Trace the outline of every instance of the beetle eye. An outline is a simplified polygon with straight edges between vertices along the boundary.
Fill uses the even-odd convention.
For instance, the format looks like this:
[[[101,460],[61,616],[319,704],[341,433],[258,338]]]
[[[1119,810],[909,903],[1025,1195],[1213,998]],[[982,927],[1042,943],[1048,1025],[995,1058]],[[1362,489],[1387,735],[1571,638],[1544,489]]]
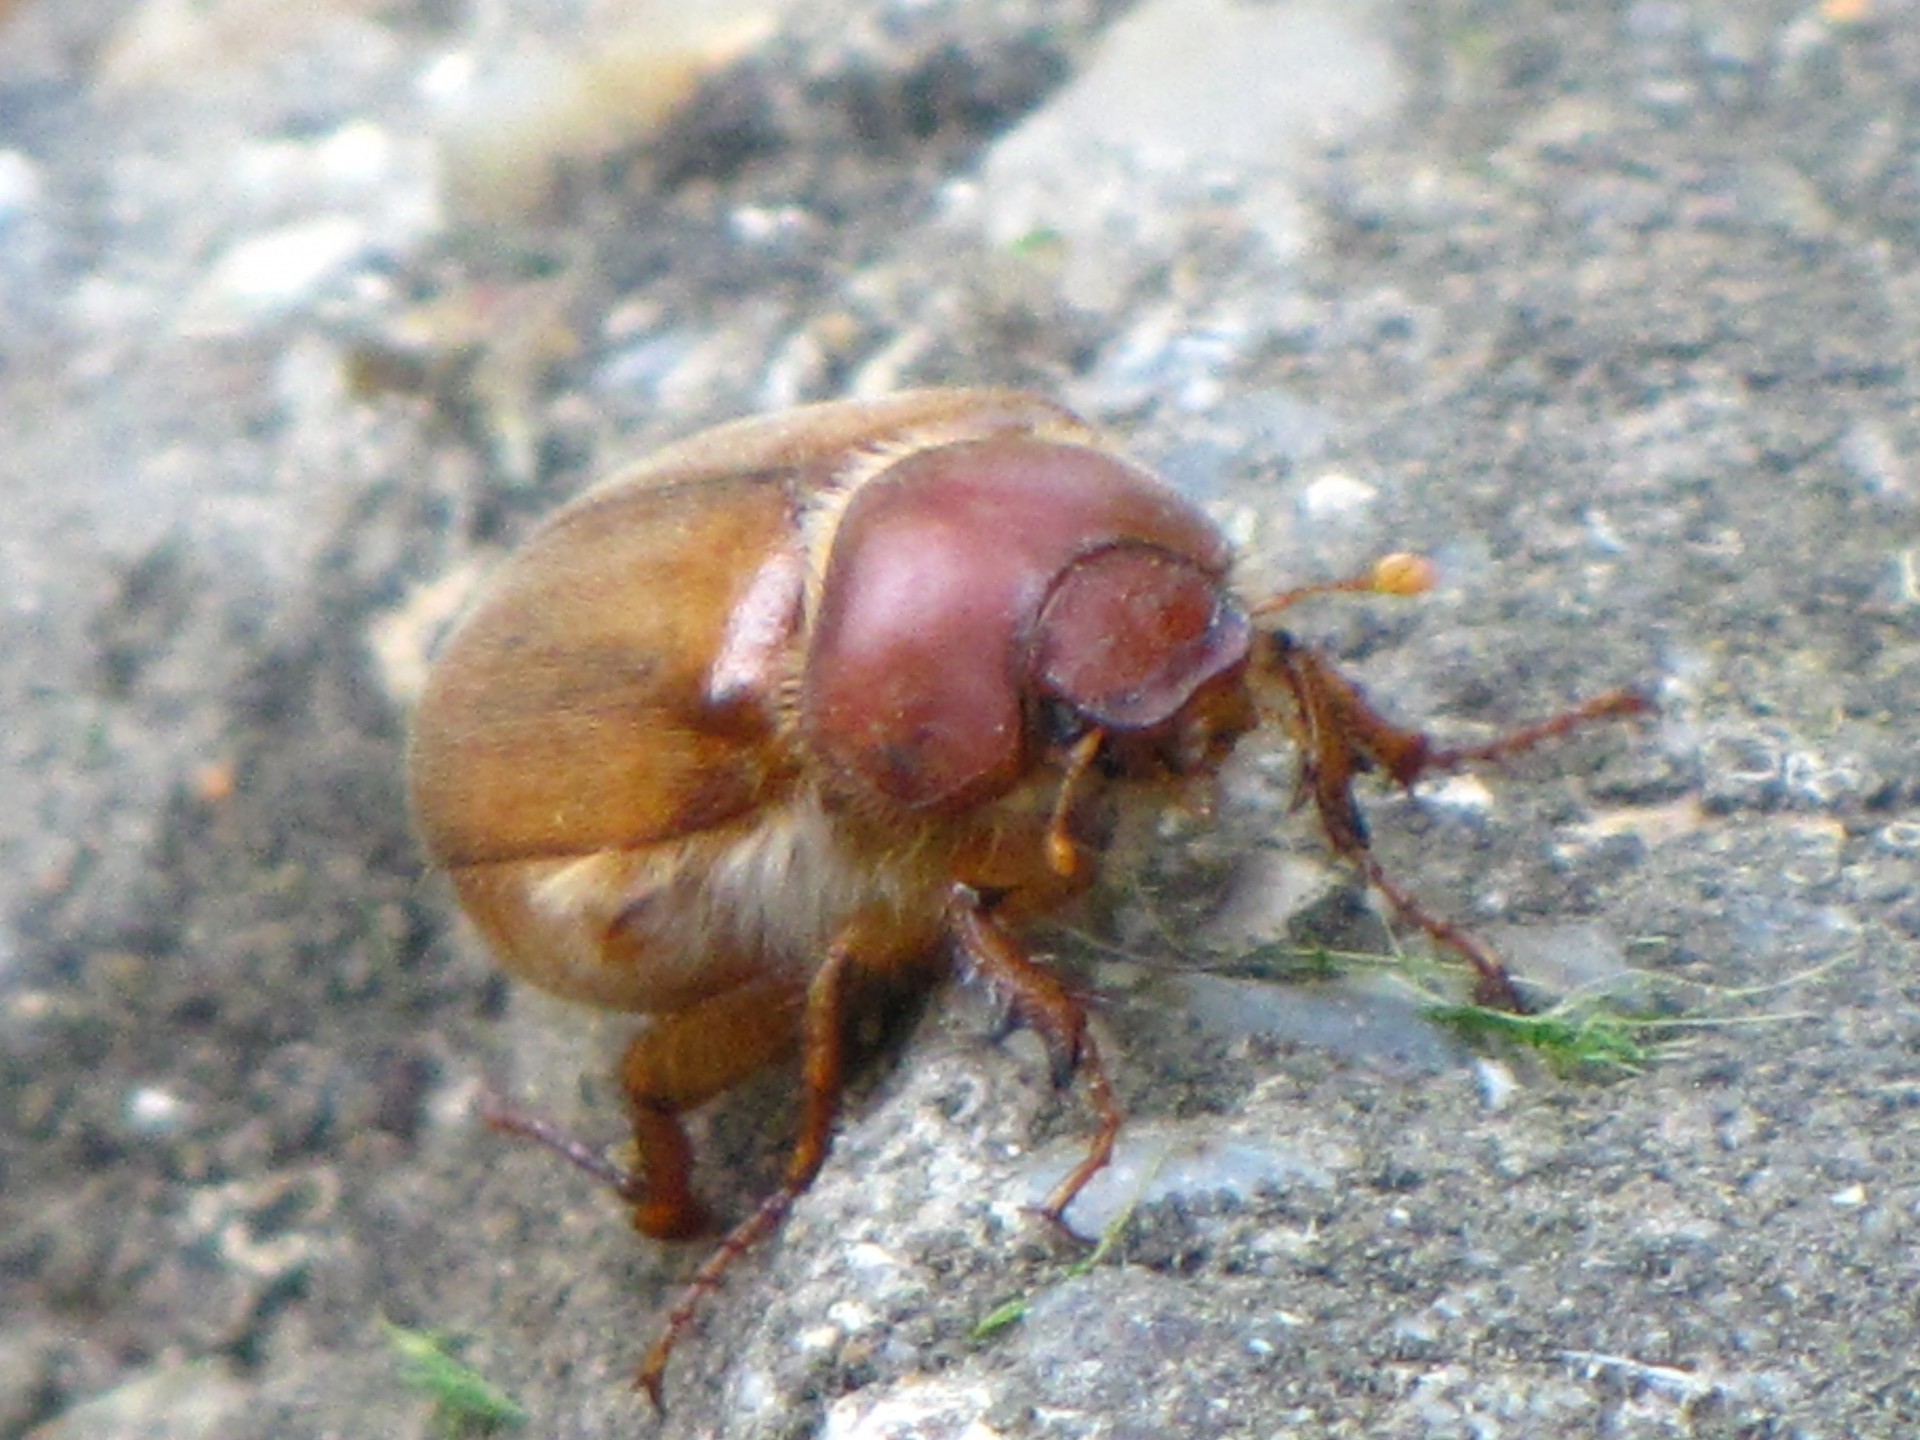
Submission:
[[[1052,697],[1042,698],[1039,709],[1041,735],[1049,748],[1068,749],[1084,737],[1094,726],[1088,717],[1067,701]]]

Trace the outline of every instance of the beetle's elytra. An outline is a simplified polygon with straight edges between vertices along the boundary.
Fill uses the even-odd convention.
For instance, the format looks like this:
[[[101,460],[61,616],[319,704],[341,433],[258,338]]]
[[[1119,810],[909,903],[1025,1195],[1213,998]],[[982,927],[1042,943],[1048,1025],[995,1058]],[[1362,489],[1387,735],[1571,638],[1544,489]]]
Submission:
[[[543,1136],[617,1183],[645,1234],[683,1237],[705,1228],[680,1115],[771,1064],[799,1056],[803,1116],[782,1187],[725,1238],[672,1313],[640,1376],[655,1401],[671,1345],[731,1260],[777,1224],[825,1159],[839,1096],[848,977],[965,965],[994,983],[1048,1043],[1061,1074],[1085,1077],[1100,1121],[1086,1158],[1047,1202],[1056,1217],[1107,1158],[1119,1120],[1079,1003],[1021,944],[1022,926],[1080,894],[1093,878],[1111,809],[1209,779],[1242,734],[1270,722],[1291,738],[1327,840],[1410,918],[1473,962],[1489,999],[1513,1001],[1505,974],[1485,948],[1398,889],[1370,855],[1351,789],[1356,773],[1377,768],[1397,782],[1513,752],[1593,719],[1645,709],[1635,692],[1617,691],[1485,746],[1447,751],[1384,720],[1328,660],[1271,623],[1291,603],[1330,590],[1411,593],[1428,583],[1422,563],[1396,556],[1361,578],[1246,603],[1228,588],[1229,547],[1206,517],[1046,398],[1003,390],[937,390],[808,408],[720,427],[669,448],[563,507],[508,560],[439,656],[414,722],[412,797],[427,847],[504,965],[565,998],[651,1016],[621,1066],[641,1164],[627,1177],[517,1116],[505,1123]]]

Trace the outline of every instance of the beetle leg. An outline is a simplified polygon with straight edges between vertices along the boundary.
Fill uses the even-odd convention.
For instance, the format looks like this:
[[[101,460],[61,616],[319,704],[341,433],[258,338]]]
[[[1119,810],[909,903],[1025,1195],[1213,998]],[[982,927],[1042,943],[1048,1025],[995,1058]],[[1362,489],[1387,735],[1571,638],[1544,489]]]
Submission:
[[[561,1126],[545,1118],[525,1111],[498,1094],[488,1090],[481,1095],[476,1108],[479,1118],[491,1129],[532,1141],[548,1149],[610,1189],[629,1203],[637,1202],[645,1193],[645,1184],[640,1176],[610,1161],[596,1148],[579,1139]]]
[[[691,1190],[692,1151],[679,1116],[789,1055],[801,1039],[801,989],[795,980],[766,976],[724,992],[683,1011],[660,1017],[630,1043],[621,1064],[620,1081],[630,1103],[634,1138],[642,1167],[629,1198],[635,1228],[656,1239],[686,1238],[706,1229],[706,1214]]]
[[[1423,930],[1434,942],[1466,959],[1476,970],[1475,998],[1480,1003],[1520,1013],[1526,1008],[1506,969],[1490,949],[1462,928],[1432,912],[1390,878],[1370,850],[1366,827],[1353,793],[1354,777],[1376,766],[1409,791],[1424,773],[1456,770],[1471,763],[1503,760],[1597,721],[1646,713],[1652,706],[1638,691],[1620,689],[1480,745],[1441,749],[1425,734],[1390,723],[1326,658],[1277,630],[1268,636],[1270,671],[1284,683],[1291,703],[1280,717],[1301,751],[1301,792],[1312,800],[1331,849],[1354,865],[1403,920]]]
[[[1093,1176],[1108,1163],[1123,1118],[1095,1042],[1087,1027],[1085,1009],[1053,973],[1037,963],[995,917],[983,911],[972,891],[958,886],[949,904],[949,926],[959,955],[1011,1002],[1015,1014],[1038,1033],[1049,1050],[1056,1085],[1067,1084],[1076,1072],[1085,1077],[1090,1101],[1099,1123],[1084,1159],[1057,1186],[1040,1208],[1040,1213],[1056,1225],[1062,1224],[1065,1210]]]
[[[1534,724],[1520,727],[1479,745],[1433,750],[1424,757],[1423,770],[1454,770],[1474,762],[1499,762],[1599,721],[1653,714],[1655,704],[1642,692],[1629,686],[1603,694]]]
[[[1492,951],[1461,928],[1430,911],[1388,876],[1370,849],[1366,826],[1353,792],[1354,776],[1374,762],[1408,788],[1428,765],[1433,746],[1424,734],[1394,726],[1373,709],[1358,689],[1317,652],[1300,645],[1284,632],[1272,633],[1267,647],[1274,673],[1285,683],[1293,703],[1283,717],[1300,750],[1302,791],[1313,800],[1323,833],[1334,852],[1355,866],[1404,922],[1417,926],[1436,943],[1468,960],[1476,972],[1475,997],[1478,1002],[1520,1014],[1525,1008],[1508,972]]]
[[[664,1371],[673,1349],[707,1294],[719,1286],[727,1269],[752,1246],[779,1226],[796,1200],[812,1183],[827,1155],[842,1089],[847,975],[855,961],[850,942],[844,936],[833,945],[806,988],[800,1028],[802,1071],[802,1110],[797,1135],[781,1185],[728,1233],[695,1273],[663,1321],[660,1333],[645,1357],[637,1378],[657,1411],[664,1412],[662,1389]]]
[[[1098,756],[1106,733],[1097,728],[1090,731],[1072,746],[1068,753],[1066,766],[1048,823],[1045,840],[1049,868],[1064,881],[1072,882],[1082,877],[1088,862],[1083,849],[1073,838],[1068,827],[1071,810]]]
[[[481,1097],[479,1116],[491,1128],[539,1143],[606,1186],[631,1206],[633,1227],[655,1239],[685,1239],[707,1229],[707,1216],[690,1188],[694,1155],[678,1116],[729,1089],[792,1052],[799,1040],[800,991],[796,983],[764,978],[734,988],[689,1009],[659,1018],[630,1042],[621,1065],[621,1082],[629,1103],[638,1169],[625,1169],[554,1122],[524,1111],[493,1093]]]

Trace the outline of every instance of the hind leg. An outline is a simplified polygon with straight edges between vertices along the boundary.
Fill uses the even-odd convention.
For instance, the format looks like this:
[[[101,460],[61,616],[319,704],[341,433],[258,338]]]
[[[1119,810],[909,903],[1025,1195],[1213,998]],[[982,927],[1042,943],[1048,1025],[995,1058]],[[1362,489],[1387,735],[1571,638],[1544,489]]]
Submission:
[[[634,1228],[654,1238],[686,1238],[707,1228],[707,1215],[691,1190],[692,1151],[680,1115],[737,1086],[760,1071],[789,1058],[798,1049],[805,987],[789,979],[762,977],[659,1020],[632,1040],[620,1066],[620,1081],[629,1103],[640,1169],[625,1197],[632,1202]]]
[[[658,1018],[628,1044],[618,1074],[629,1105],[639,1167],[629,1172],[553,1124],[491,1100],[484,1113],[489,1125],[544,1145],[610,1187],[631,1206],[634,1228],[656,1239],[688,1238],[708,1228],[706,1213],[691,1190],[692,1152],[680,1116],[794,1054],[798,1050],[805,988],[792,979],[760,978],[729,989],[676,1013]]]

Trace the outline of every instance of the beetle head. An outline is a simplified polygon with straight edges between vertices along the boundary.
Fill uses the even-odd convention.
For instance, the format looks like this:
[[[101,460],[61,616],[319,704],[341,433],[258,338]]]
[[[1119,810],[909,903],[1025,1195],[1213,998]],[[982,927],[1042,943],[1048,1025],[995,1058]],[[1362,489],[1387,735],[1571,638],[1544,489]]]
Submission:
[[[1248,620],[1223,590],[1229,547],[1207,518],[1146,472],[1095,446],[1021,435],[933,445],[913,451],[864,481],[848,500],[831,537],[799,697],[800,723],[812,750],[850,795],[915,811],[959,811],[1006,791],[1037,761],[1036,746],[1097,728],[1139,742],[1122,746],[1134,766],[1158,774],[1211,756],[1238,721],[1225,701],[1249,651]]]

